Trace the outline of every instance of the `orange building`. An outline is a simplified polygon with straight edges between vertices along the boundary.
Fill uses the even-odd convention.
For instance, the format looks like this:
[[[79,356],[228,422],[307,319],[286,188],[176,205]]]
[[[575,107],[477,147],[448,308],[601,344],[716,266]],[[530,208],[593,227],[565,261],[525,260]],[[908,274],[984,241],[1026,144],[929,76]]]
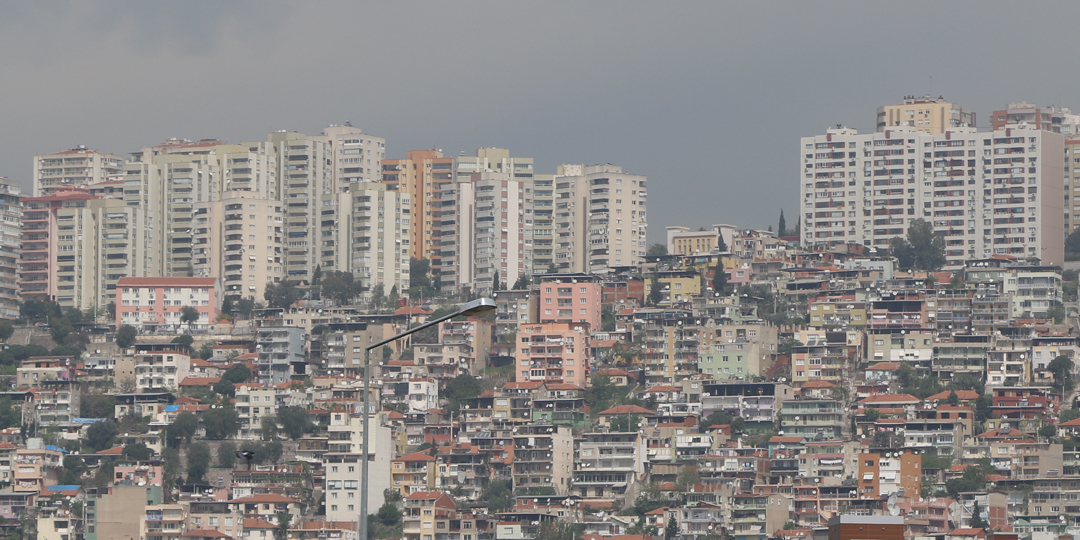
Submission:
[[[921,457],[910,451],[896,451],[877,453],[862,453],[858,455],[858,490],[859,498],[868,499],[879,499],[883,496],[894,494],[902,494],[910,497],[918,495],[921,485]]]
[[[522,325],[517,335],[518,341],[516,382],[539,381],[553,381],[574,384],[581,387],[586,387],[589,367],[589,323],[551,322],[547,323]]]

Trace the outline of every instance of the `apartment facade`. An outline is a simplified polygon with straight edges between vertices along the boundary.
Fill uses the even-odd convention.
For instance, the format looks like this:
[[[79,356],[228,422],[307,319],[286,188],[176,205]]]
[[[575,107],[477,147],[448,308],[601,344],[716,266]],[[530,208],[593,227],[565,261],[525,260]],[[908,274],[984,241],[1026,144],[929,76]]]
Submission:
[[[24,299],[54,300],[64,308],[73,307],[82,310],[102,308],[112,301],[119,280],[128,276],[161,275],[161,259],[155,258],[154,239],[157,228],[152,218],[139,208],[127,206],[119,199],[99,199],[84,191],[68,191],[49,196],[23,199],[23,206],[20,287]]]
[[[12,183],[6,178],[0,176],[0,318],[13,319],[19,316],[20,291],[19,284],[19,269],[21,238],[21,188],[16,184]]]
[[[410,230],[409,257],[430,260],[433,280],[439,289],[442,280],[440,276],[442,265],[441,223],[437,223],[441,215],[442,193],[443,188],[452,188],[454,183],[454,158],[445,156],[438,150],[408,151],[406,159],[384,159],[381,164],[382,180],[390,189],[407,196],[411,204],[412,226]]]
[[[580,323],[588,323],[590,330],[600,330],[602,321],[602,291],[603,283],[599,277],[586,274],[551,274],[539,276],[539,322]]]
[[[120,179],[123,174],[124,160],[121,156],[99,152],[81,145],[72,149],[54,153],[34,156],[33,171],[33,196],[38,197],[50,195],[56,192],[79,188],[106,181]]]
[[[218,201],[196,203],[192,233],[193,276],[203,278],[220,278],[222,282],[222,295],[234,300],[247,299],[262,301],[266,283],[278,283],[285,277],[284,251],[285,247],[284,214],[282,203],[276,200],[257,198],[253,192],[243,191],[224,192]]]
[[[942,133],[951,128],[976,126],[976,114],[969,109],[948,101],[942,97],[934,98],[929,95],[918,97],[913,95],[904,97],[901,103],[879,107],[877,111],[877,132],[897,127],[909,127],[925,133],[933,134]]]
[[[635,266],[642,262],[646,251],[647,203],[646,176],[626,174],[621,166],[608,165],[561,165],[555,178],[554,227],[557,237],[553,239],[555,265],[560,272],[607,273],[616,267]]]
[[[520,277],[532,274],[532,180],[519,178],[508,173],[485,171],[472,174],[467,181],[459,181],[452,187],[457,196],[454,215],[447,215],[447,206],[442,207],[442,272],[444,288],[447,281],[453,280],[458,290],[470,290],[485,296],[493,293],[495,283],[499,282],[499,290],[507,287]],[[455,227],[448,227],[448,219],[453,219]]]
[[[589,326],[577,323],[552,322],[533,325],[522,325],[518,332],[518,353],[515,357],[519,367],[515,370],[516,382],[541,381],[555,381],[585,387],[589,368]]]
[[[218,278],[168,278],[142,277],[138,278],[120,278],[115,297],[117,326],[127,324],[139,328],[173,330],[178,331],[184,328],[207,330],[215,322],[221,307],[221,286]],[[198,320],[191,323],[181,322],[182,310],[189,307],[195,309],[199,315]]]
[[[1063,164],[1064,140],[1060,134],[1039,130],[1008,128],[988,133],[960,127],[931,135],[906,126],[865,135],[849,128],[830,129],[823,135],[803,138],[801,166],[802,240],[805,246],[853,244],[887,248],[893,238],[905,235],[909,225],[916,217],[929,221],[946,242],[947,268],[961,268],[965,259],[1007,255],[1038,258],[1045,264],[1058,264],[1064,260]]]

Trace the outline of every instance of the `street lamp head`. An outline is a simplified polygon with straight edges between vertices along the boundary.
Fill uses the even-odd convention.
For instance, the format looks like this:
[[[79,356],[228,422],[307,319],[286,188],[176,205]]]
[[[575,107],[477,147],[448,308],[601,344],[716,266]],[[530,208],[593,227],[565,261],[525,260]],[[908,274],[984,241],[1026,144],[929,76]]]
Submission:
[[[457,315],[464,316],[483,316],[497,309],[495,301],[489,298],[481,298],[469,302],[464,305]]]

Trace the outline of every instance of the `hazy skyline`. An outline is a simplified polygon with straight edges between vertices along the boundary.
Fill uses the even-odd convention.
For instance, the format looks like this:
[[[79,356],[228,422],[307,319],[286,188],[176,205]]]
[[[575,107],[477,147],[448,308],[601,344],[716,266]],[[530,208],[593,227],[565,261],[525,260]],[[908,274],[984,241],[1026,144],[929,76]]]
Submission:
[[[29,187],[32,156],[83,145],[122,155],[173,137],[255,141],[280,128],[316,134],[327,124],[346,122],[387,140],[387,158],[399,158],[411,149],[441,148],[450,156],[494,145],[537,160],[537,173],[551,174],[559,163],[613,163],[649,177],[649,242],[662,241],[667,225],[705,226],[719,222],[763,228],[776,223],[781,206],[793,227],[797,213],[799,137],[816,134],[837,123],[872,131],[876,107],[910,94],[938,94],[975,110],[981,128],[988,125],[990,112],[1016,100],[1080,108],[1080,75],[1069,61],[1071,23],[1080,13],[1074,3],[953,2],[949,3],[496,3],[293,3],[261,2],[107,3],[5,3],[0,10],[0,43],[2,47],[0,173]]]

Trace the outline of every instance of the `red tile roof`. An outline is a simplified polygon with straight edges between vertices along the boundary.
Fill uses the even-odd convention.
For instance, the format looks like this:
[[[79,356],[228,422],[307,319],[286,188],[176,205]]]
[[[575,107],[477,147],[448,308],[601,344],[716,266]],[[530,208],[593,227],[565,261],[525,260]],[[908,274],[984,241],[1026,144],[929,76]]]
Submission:
[[[191,537],[196,538],[204,538],[208,537],[213,538],[232,538],[232,537],[216,530],[193,530],[183,534],[182,537],[187,538]]]
[[[213,287],[216,283],[218,278],[186,277],[124,277],[119,279],[118,283],[118,287],[155,287],[160,286],[177,287],[181,288],[188,287],[206,288]]]
[[[192,377],[190,376],[183,379],[180,383],[180,387],[200,387],[211,386],[221,380],[221,377]]]
[[[649,410],[637,405],[620,405],[601,412],[600,415],[638,414],[655,415],[655,411]]]
[[[274,493],[268,493],[266,494],[256,494],[241,498],[231,500],[230,503],[241,503],[245,504],[254,503],[300,503],[300,501]]]
[[[435,461],[435,458],[428,454],[421,452],[418,452],[411,454],[400,457],[393,461],[403,461],[407,462],[411,461],[415,462],[420,461]]]

